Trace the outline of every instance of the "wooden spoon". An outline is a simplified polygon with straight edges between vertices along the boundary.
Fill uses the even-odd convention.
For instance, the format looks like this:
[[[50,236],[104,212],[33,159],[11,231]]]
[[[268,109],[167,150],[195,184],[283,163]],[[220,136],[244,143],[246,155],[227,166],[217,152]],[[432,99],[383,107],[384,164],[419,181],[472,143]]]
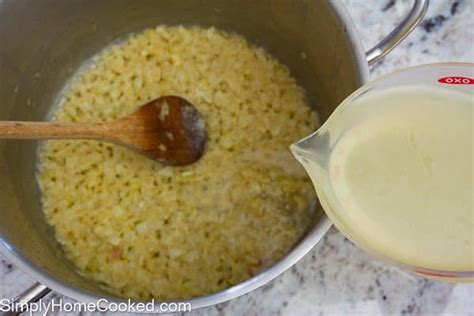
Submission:
[[[207,137],[203,119],[197,109],[186,100],[177,96],[163,96],[144,105],[131,114],[115,121],[103,123],[70,123],[48,122],[20,122],[8,121],[0,122],[0,139],[89,139],[109,142],[127,147],[144,154],[160,162],[171,165],[183,165],[192,163],[198,160],[203,154]]]

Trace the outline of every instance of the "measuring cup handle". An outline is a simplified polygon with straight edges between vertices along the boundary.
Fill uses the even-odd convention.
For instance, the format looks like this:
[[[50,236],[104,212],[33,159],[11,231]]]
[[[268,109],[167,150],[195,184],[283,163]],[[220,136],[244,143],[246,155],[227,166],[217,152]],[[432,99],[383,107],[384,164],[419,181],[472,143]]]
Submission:
[[[414,28],[420,23],[428,8],[429,0],[415,0],[412,8],[410,12],[402,22],[390,33],[366,53],[367,60],[370,66],[382,58],[394,48],[405,38],[409,35]]]

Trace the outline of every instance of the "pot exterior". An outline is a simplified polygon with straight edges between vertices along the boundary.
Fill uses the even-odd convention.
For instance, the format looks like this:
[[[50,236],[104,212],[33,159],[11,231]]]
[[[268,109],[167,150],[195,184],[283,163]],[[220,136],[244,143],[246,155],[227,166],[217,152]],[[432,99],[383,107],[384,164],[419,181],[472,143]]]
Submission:
[[[0,6],[0,120],[44,120],[70,76],[87,60],[113,41],[148,27],[154,27],[159,24],[212,26],[244,35],[250,41],[265,48],[287,66],[307,93],[310,103],[324,121],[343,99],[367,80],[368,70],[365,54],[352,24],[339,2],[304,0],[192,0],[186,1],[164,0],[99,0],[2,0]],[[0,141],[0,249],[8,258],[34,278],[56,291],[79,301],[90,302],[104,297],[112,301],[120,301],[77,274],[64,257],[54,237],[54,233],[45,221],[41,210],[40,195],[35,178],[37,143],[32,141],[12,142]],[[221,292],[191,300],[194,308],[212,305],[246,293],[266,283],[293,265],[315,245],[330,227],[330,222],[320,208],[320,219],[312,231],[283,259],[272,267],[251,279]]]

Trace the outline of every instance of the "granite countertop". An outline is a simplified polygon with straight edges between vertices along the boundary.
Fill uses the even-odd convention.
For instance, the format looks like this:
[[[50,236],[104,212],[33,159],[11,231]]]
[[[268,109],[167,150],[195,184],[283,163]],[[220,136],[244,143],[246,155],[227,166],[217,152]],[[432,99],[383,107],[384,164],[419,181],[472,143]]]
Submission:
[[[414,276],[395,267],[391,267],[359,249],[333,228],[309,254],[292,268],[269,284],[249,294],[217,306],[194,311],[194,315],[389,315],[408,314],[423,315],[474,315],[474,284],[449,284],[431,281]],[[426,63],[448,61],[474,62],[474,0],[431,0],[430,7],[422,24],[398,47],[383,60],[371,67],[371,77],[375,78],[396,69]],[[360,33],[364,46],[369,48],[391,31],[396,24],[403,18],[411,6],[413,0],[342,0],[353,19]],[[0,298],[11,298],[32,284],[33,280],[0,256]],[[50,299],[57,294],[49,294]]]

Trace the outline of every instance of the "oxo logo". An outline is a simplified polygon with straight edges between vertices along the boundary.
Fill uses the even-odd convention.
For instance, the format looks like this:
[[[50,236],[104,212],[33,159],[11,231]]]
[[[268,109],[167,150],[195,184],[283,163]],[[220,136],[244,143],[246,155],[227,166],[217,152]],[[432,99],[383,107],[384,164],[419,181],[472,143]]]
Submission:
[[[438,81],[439,83],[446,84],[474,84],[474,79],[466,77],[456,76],[449,76],[447,77],[439,78]]]

